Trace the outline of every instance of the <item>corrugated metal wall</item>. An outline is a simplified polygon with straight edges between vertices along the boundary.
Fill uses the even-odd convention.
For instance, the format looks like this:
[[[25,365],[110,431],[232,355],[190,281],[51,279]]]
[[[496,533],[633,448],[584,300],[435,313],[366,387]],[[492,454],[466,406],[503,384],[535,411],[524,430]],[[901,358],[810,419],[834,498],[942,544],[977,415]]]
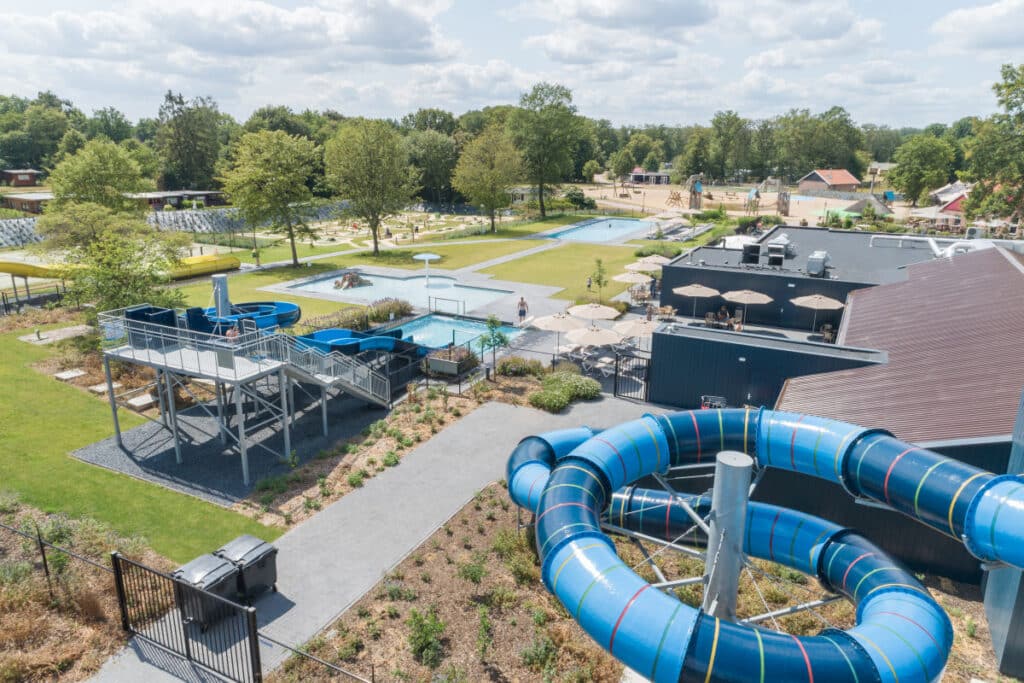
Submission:
[[[663,280],[660,305],[672,305],[683,315],[692,315],[694,299],[673,294],[672,288],[698,283],[722,292],[747,289],[763,293],[773,298],[773,303],[746,307],[745,320],[751,323],[810,330],[813,323],[819,330],[823,323],[838,325],[842,311],[819,311],[816,322],[812,310],[795,306],[789,302],[793,298],[814,294],[820,294],[845,302],[848,292],[874,285],[862,283],[803,277],[790,277],[740,269],[722,270],[697,265],[676,264],[663,267]],[[724,303],[731,312],[737,306],[718,297],[697,300],[696,315],[702,319],[705,312],[718,310]]]
[[[847,359],[761,347],[754,337],[743,343],[729,343],[719,340],[700,339],[678,335],[655,333],[652,342],[649,401],[656,403],[687,408],[699,407],[701,395],[725,396],[731,406],[754,405],[774,405],[783,383],[789,377],[857,367],[868,364]],[[745,339],[737,334],[737,340]]]

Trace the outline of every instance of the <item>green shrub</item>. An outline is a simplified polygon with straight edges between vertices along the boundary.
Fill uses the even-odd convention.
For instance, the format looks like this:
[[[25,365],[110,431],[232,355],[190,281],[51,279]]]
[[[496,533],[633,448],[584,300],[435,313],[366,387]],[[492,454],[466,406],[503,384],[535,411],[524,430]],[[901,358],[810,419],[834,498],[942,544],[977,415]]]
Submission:
[[[337,651],[337,658],[343,661],[351,661],[355,660],[358,654],[364,647],[363,641],[357,636],[350,635],[344,638]]]
[[[494,587],[486,597],[486,604],[491,608],[499,611],[503,611],[515,606],[518,602],[518,596],[514,590],[504,585],[499,585]]]
[[[517,553],[505,562],[507,568],[512,575],[518,585],[527,585],[536,582],[539,578],[539,572],[531,556],[525,553]]]
[[[18,510],[19,504],[19,498],[16,492],[4,490],[5,491],[0,491],[0,514],[12,513]]]
[[[696,220],[699,222],[710,222],[727,219],[727,211],[721,206],[717,208],[704,210],[696,215]]]
[[[482,660],[485,656],[487,651],[493,643],[492,636],[493,627],[490,620],[488,608],[484,605],[480,605],[477,610],[479,618],[479,623],[477,639],[478,654]]]
[[[682,247],[676,244],[671,244],[663,242],[657,242],[638,248],[634,253],[636,257],[640,258],[653,255],[663,256],[669,258],[673,258],[679,255],[682,251]]]
[[[393,319],[398,319],[410,315],[413,309],[412,304],[407,301],[395,298],[383,298],[372,303],[367,312],[370,321],[375,322],[387,322]]]
[[[533,641],[525,648],[521,652],[522,663],[537,673],[542,671],[556,660],[557,654],[557,647],[550,637],[545,634],[534,635]]]
[[[562,360],[556,363],[552,369],[552,373],[570,373],[578,375],[582,374],[582,370],[580,366],[570,361]]]
[[[387,598],[393,601],[399,601],[412,602],[418,599],[418,595],[415,590],[407,587],[400,581],[393,581],[386,586],[385,591]]]
[[[499,558],[506,561],[518,552],[523,552],[528,551],[529,547],[523,533],[517,530],[510,528],[503,528],[498,531],[492,544],[492,549]]]
[[[447,625],[437,617],[436,611],[432,606],[426,613],[422,613],[415,609],[411,610],[410,616],[406,623],[410,629],[408,641],[414,657],[417,661],[430,668],[436,668],[440,663],[444,655],[444,646],[442,638]]]
[[[540,377],[544,375],[545,371],[545,366],[540,360],[534,359],[526,359],[519,356],[506,356],[499,360],[496,367],[496,371],[497,375],[518,377],[529,376]]]
[[[566,394],[570,401],[577,400],[592,400],[600,396],[601,386],[597,380],[572,373],[554,372],[544,378],[542,384],[544,391],[560,392]]]
[[[481,553],[476,553],[472,561],[460,565],[458,571],[459,577],[478,585],[488,573],[485,564],[485,558]]]
[[[556,390],[548,390],[544,390],[532,393],[528,397],[528,401],[533,407],[553,413],[560,413],[568,406],[571,401],[570,395],[564,391]]]
[[[25,561],[4,561],[0,563],[0,585],[15,585],[25,580],[31,575],[33,568],[32,563]]]
[[[363,486],[364,481],[370,474],[361,468],[359,471],[349,474],[347,478],[347,481],[350,486],[357,488]]]
[[[393,467],[399,464],[400,460],[397,454],[393,451],[388,451],[383,459],[383,464],[387,467]]]

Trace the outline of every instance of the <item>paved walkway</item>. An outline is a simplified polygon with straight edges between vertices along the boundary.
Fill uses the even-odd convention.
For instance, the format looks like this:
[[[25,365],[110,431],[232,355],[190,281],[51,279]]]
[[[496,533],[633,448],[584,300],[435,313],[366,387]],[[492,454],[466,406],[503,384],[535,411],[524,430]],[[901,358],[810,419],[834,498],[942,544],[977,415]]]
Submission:
[[[454,273],[470,273],[480,271],[498,265],[552,249],[565,243],[561,241],[552,239],[545,243],[531,248],[505,255],[481,262],[452,271]]]
[[[610,426],[652,410],[652,406],[605,397],[599,401],[577,404],[563,415],[552,415],[529,408],[497,403],[487,403],[406,456],[399,467],[391,468],[369,480],[365,487],[349,494],[278,539],[278,593],[266,595],[256,603],[261,630],[270,637],[295,645],[308,641],[366,593],[389,570],[411,552],[470,500],[477,490],[503,477],[506,459],[520,438],[548,430],[585,424],[594,427]],[[216,679],[152,647],[134,642],[106,663],[93,680],[104,682],[210,681]],[[288,654],[264,641],[260,648],[265,671],[279,665]]]

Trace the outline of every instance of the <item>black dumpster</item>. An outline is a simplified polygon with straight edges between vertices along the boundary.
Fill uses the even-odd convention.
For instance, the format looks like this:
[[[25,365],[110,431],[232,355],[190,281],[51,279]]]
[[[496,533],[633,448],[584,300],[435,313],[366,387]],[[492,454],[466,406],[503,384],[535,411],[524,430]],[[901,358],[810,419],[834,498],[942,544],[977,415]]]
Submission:
[[[231,562],[211,554],[205,554],[181,567],[172,574],[196,590],[182,589],[182,608],[186,620],[200,624],[202,631],[232,611],[232,604],[217,599],[209,593],[233,602],[237,596],[237,582],[238,570]]]
[[[249,599],[267,590],[276,590],[277,577],[276,562],[277,548],[251,535],[242,535],[231,541],[215,552],[217,556],[232,563],[238,569],[238,592]]]

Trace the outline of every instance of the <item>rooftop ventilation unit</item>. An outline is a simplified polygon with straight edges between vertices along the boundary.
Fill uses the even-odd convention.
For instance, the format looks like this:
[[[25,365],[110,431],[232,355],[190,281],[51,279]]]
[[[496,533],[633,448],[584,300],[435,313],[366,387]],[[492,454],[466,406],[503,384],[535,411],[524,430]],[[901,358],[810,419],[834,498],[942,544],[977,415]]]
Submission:
[[[809,276],[818,277],[825,277],[827,274],[827,270],[830,266],[830,257],[827,251],[821,250],[812,252],[807,261],[807,272]]]
[[[796,244],[789,238],[787,233],[783,233],[770,240],[767,244],[770,256],[776,252],[781,252],[784,258],[792,258],[796,256],[797,252]]]
[[[760,257],[760,251],[761,245],[756,243],[748,244],[743,245],[741,264],[755,264],[759,263]]]

